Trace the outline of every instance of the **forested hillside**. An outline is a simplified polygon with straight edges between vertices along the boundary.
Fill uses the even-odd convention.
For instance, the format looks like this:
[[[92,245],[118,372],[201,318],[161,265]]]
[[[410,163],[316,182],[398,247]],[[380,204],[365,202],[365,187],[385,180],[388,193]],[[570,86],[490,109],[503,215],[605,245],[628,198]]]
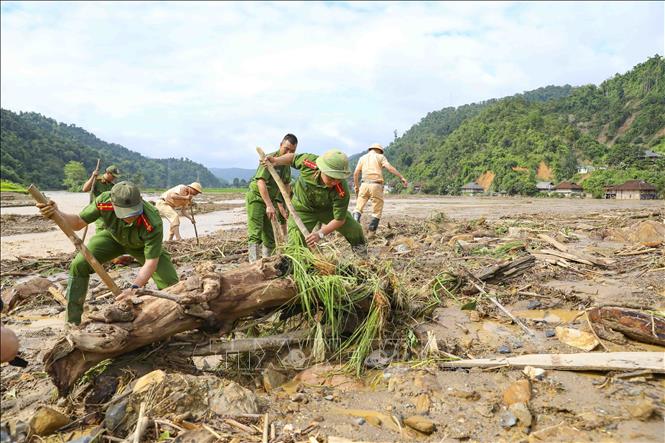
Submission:
[[[99,157],[103,168],[113,163],[119,166],[123,174],[123,178],[134,181],[142,186],[162,188],[180,183],[188,183],[198,179],[204,187],[218,187],[221,183],[210,171],[200,164],[184,158],[154,159],[145,157],[120,145],[105,142],[79,127],[64,124],[36,113],[16,113],[2,108],[1,113],[1,159],[0,169],[2,179],[24,184],[34,183],[45,189],[54,189],[63,188],[64,166],[69,161],[81,161],[89,172],[93,170]]]
[[[464,183],[480,179],[489,190],[518,194],[534,194],[536,180],[561,181],[571,179],[577,180],[590,192],[598,195],[604,185],[619,183],[628,178],[647,179],[658,187],[662,193],[665,189],[665,157],[658,160],[641,159],[646,149],[665,153],[665,59],[656,55],[623,75],[617,75],[598,86],[590,85],[579,87],[549,87],[506,98],[432,112],[387,147],[386,154],[391,162],[412,181],[419,184],[424,192],[441,193],[457,193]],[[592,165],[606,169],[582,177],[576,173],[579,164]]]

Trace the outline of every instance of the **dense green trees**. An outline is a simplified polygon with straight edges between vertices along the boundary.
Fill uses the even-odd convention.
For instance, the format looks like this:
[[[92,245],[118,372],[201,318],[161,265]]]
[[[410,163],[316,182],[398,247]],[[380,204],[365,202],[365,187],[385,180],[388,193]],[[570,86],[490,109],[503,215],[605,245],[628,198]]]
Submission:
[[[221,183],[210,171],[200,164],[184,158],[150,159],[119,145],[105,142],[84,130],[73,125],[67,125],[35,113],[17,113],[1,109],[1,121],[0,141],[2,148],[0,155],[0,174],[2,178],[24,184],[34,183],[45,189],[57,189],[63,187],[64,167],[70,160],[82,163],[87,175],[93,170],[99,157],[103,168],[111,164],[116,164],[127,179],[141,181],[143,186],[165,188],[180,183],[190,183],[198,178],[204,187],[218,187]]]
[[[84,166],[81,162],[73,161],[69,161],[64,168],[64,178],[63,183],[69,191],[74,192],[80,192],[82,186],[88,178],[88,175]]]
[[[605,182],[633,178],[647,178],[665,193],[665,167],[658,162],[641,160],[646,148],[665,153],[665,59],[656,55],[624,75],[617,75],[598,86],[590,85],[575,88],[550,86],[510,97],[431,112],[387,147],[386,154],[390,161],[412,181],[421,182],[423,192],[456,193],[464,183],[475,180],[488,170],[496,174],[491,191],[525,194],[535,192],[529,187],[537,181],[535,174],[542,161],[550,168],[555,182],[576,178],[580,181],[587,177],[575,176],[579,163],[605,167],[609,169],[592,173],[589,187],[596,196]]]

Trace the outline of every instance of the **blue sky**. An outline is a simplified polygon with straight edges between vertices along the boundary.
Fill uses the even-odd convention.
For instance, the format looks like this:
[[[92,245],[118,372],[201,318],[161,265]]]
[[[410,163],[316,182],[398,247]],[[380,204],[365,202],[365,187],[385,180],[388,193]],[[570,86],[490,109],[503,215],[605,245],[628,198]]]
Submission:
[[[253,167],[256,163],[255,145],[273,149],[288,131],[300,138],[299,151],[319,153],[335,147],[353,155],[376,142],[386,145],[393,139],[393,130],[403,133],[430,111],[513,94],[548,85],[599,83],[665,50],[664,2],[462,2],[278,3],[188,2],[1,2],[1,106],[9,110],[38,112],[62,122],[77,124],[106,141],[118,143],[150,157],[187,157],[210,167]]]

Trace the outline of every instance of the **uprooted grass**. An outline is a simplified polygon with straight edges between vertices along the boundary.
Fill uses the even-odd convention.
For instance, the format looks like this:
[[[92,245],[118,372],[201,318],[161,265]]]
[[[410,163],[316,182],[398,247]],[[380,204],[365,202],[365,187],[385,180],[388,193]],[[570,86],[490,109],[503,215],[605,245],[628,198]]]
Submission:
[[[347,361],[345,368],[358,373],[362,372],[365,359],[373,350],[382,346],[382,337],[389,326],[393,327],[404,318],[396,313],[410,314],[413,307],[413,294],[400,285],[399,278],[393,270],[390,262],[382,262],[336,259],[344,256],[332,244],[316,253],[300,246],[286,246],[282,252],[292,263],[292,277],[298,286],[300,303],[305,317],[315,332],[313,351],[316,360],[321,360],[324,354],[333,357],[339,357]],[[352,331],[344,336],[344,331],[349,329],[349,323],[354,326]]]

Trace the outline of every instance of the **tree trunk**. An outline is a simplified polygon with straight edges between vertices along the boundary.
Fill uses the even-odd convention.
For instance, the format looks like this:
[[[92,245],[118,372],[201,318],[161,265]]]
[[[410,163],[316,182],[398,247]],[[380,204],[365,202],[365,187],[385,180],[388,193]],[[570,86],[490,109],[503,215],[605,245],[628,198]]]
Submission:
[[[71,330],[66,338],[61,339],[44,357],[45,367],[61,395],[66,395],[79,377],[102,360],[130,352],[151,343],[164,340],[178,333],[197,328],[210,327],[228,331],[237,319],[280,307],[297,297],[296,284],[289,278],[280,278],[289,273],[289,263],[286,258],[279,256],[249,264],[244,264],[235,269],[217,274],[212,263],[205,263],[196,268],[196,274],[163,291],[178,297],[178,301],[147,295],[133,301],[116,302],[103,312],[90,315],[80,327]]]
[[[588,315],[591,322],[622,333],[627,336],[637,341],[665,346],[665,319],[639,310],[622,307],[600,307],[594,308],[588,311]]]

